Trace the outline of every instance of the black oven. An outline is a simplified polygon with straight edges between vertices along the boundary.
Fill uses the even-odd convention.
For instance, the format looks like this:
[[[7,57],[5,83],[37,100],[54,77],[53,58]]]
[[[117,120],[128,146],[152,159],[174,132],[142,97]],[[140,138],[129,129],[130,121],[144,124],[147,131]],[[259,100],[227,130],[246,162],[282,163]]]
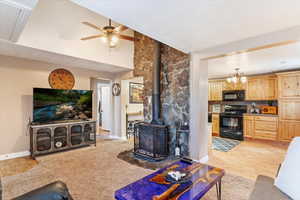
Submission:
[[[239,115],[232,115],[220,114],[220,118],[221,134],[220,132],[221,137],[224,137],[239,140],[243,140],[243,116]]]
[[[223,101],[244,101],[245,99],[245,90],[224,90],[222,94],[222,97]]]
[[[224,112],[220,114],[220,136],[223,137],[239,140],[243,140],[244,139],[243,134],[243,113],[247,113],[247,106],[245,105],[225,105],[224,107],[225,111]]]

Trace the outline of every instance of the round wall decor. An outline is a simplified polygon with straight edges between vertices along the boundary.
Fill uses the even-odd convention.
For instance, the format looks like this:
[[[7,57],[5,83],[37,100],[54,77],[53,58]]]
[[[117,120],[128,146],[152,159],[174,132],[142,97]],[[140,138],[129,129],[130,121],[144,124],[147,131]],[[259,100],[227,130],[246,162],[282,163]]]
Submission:
[[[74,87],[75,83],[75,79],[72,73],[69,71],[65,69],[59,68],[61,69],[56,69],[50,73],[48,79],[50,87],[54,89],[71,89]]]
[[[121,88],[119,83],[113,83],[112,88],[112,92],[113,96],[119,96],[121,91]]]

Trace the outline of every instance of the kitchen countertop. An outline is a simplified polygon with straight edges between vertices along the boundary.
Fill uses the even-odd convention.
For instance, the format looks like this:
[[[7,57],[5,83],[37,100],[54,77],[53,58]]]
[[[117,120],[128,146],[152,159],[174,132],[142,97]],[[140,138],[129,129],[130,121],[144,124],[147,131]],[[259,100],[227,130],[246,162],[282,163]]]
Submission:
[[[276,115],[274,114],[260,114],[248,113],[244,113],[244,115],[257,116],[267,116],[274,117],[278,117],[277,113]]]

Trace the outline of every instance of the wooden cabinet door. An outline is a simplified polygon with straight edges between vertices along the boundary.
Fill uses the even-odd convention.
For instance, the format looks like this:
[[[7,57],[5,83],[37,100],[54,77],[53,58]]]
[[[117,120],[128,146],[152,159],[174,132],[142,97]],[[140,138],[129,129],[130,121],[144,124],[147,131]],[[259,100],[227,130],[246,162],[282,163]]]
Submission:
[[[249,79],[247,83],[246,98],[248,100],[261,100],[262,94],[263,96],[263,91],[262,87],[263,81],[262,83],[261,79]]]
[[[226,81],[224,81],[224,90],[245,90],[246,88],[246,84],[240,83],[235,84],[233,83],[229,83]]]
[[[289,75],[285,75],[279,76],[279,88],[280,98],[289,98],[300,97],[299,94],[300,96],[299,90],[300,92],[300,85],[299,87],[300,82],[299,75],[295,74],[291,74]]]
[[[219,135],[220,129],[220,119],[219,114],[212,114],[212,133],[215,135]]]
[[[224,81],[222,80],[212,80],[214,81],[209,81],[209,100],[212,101],[221,101],[222,99],[222,94],[224,83]]]
[[[254,134],[254,117],[252,116],[244,116],[243,125],[244,137],[252,138]]]
[[[209,82],[208,85],[208,100],[211,101],[212,101],[212,83]]]
[[[289,141],[295,137],[300,136],[300,122],[290,121],[280,121],[279,124],[279,134],[278,139],[281,141]]]
[[[300,121],[300,100],[280,100],[279,103],[279,112],[280,120],[287,120]]]
[[[277,98],[277,79],[275,78],[267,78],[269,79],[264,79],[262,80],[263,90],[263,95],[262,93],[263,100],[276,100]]]
[[[247,83],[246,94],[246,99],[249,100],[276,100],[277,98],[277,80],[276,76],[259,76],[261,77],[249,78],[249,79]]]

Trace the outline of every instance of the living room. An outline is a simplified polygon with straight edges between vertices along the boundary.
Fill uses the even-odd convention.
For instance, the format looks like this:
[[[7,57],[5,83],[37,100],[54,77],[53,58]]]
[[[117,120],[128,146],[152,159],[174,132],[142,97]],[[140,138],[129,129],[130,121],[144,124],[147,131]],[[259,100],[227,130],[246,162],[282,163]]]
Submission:
[[[0,5],[0,45],[1,115],[2,136],[0,148],[1,198],[6,199],[176,199],[300,199],[295,183],[300,174],[296,171],[299,163],[295,149],[299,148],[299,76],[300,62],[298,58],[300,30],[298,20],[299,2],[262,2],[258,1],[226,3],[221,1],[211,2],[161,2],[159,6],[151,2],[133,1],[125,5],[115,0],[100,2],[93,0],[86,1],[74,0],[4,0]],[[243,117],[226,119],[225,113],[244,108]],[[211,132],[207,120],[210,111],[218,122],[213,120]],[[244,93],[244,99],[228,99]],[[217,140],[226,143],[225,147],[215,144]],[[178,15],[185,9],[191,11],[184,15]],[[270,84],[262,84],[266,78]],[[235,92],[223,95],[224,91]],[[242,134],[242,138],[231,138]],[[264,14],[271,9],[270,15]]]

